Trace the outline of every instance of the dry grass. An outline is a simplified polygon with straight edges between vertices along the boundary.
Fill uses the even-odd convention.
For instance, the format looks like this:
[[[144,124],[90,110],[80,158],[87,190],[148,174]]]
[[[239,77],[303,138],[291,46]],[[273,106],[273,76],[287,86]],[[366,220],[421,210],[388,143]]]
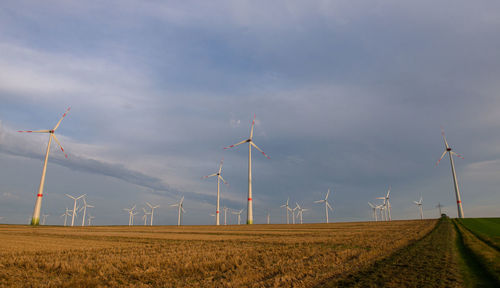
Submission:
[[[155,227],[86,227],[82,228],[58,227],[36,227],[0,225],[0,286],[68,287],[117,286],[152,287],[309,287],[324,283],[340,275],[357,271],[368,266],[429,233],[436,224],[435,220],[420,221],[395,221],[391,222],[284,225]]]

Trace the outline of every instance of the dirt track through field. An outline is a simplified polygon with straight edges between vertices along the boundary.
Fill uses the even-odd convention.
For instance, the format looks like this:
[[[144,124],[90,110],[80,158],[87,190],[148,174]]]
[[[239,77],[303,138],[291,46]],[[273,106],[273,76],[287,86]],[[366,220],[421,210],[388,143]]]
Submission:
[[[463,285],[459,263],[459,255],[455,245],[456,232],[453,225],[450,220],[446,219],[439,222],[438,226],[431,232],[421,240],[414,243],[396,252],[391,256],[378,262],[364,270],[354,273],[339,277],[324,285],[326,287],[462,287]]]

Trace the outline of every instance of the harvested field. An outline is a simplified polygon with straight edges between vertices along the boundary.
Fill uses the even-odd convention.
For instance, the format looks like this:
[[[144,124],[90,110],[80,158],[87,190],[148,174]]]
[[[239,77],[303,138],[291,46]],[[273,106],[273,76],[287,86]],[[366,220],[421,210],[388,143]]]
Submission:
[[[37,227],[0,225],[0,286],[18,285],[40,287],[127,286],[150,287],[299,287],[321,286],[341,276],[364,269],[427,235],[435,227],[437,220],[407,221],[289,225],[216,226],[152,227]]]

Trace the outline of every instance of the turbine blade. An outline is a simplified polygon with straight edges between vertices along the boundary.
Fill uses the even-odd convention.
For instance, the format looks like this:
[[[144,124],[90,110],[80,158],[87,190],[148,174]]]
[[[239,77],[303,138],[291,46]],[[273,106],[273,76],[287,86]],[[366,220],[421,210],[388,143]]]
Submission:
[[[148,202],[146,202],[147,205],[151,208],[152,208],[152,205]]]
[[[251,125],[250,138],[248,139],[252,139],[253,137],[254,126],[255,124],[256,114],[254,114],[254,117]]]
[[[210,177],[217,176],[217,173],[213,173],[213,174],[207,176],[203,176],[202,179],[205,179]]]
[[[59,126],[64,117],[66,116],[69,111],[70,111],[71,107],[68,107],[64,114],[62,116],[53,129],[55,131]]]
[[[324,200],[317,200],[319,201],[314,201],[314,203],[322,203],[326,201]]]
[[[223,163],[223,159],[224,161],[223,157],[220,162],[219,170],[219,174],[221,174]]]
[[[250,142],[250,144],[258,150],[266,157],[269,159],[271,158],[263,152],[254,142]]]
[[[76,200],[76,198],[68,194],[64,194],[68,197]]]
[[[458,153],[457,153],[453,151],[451,151],[452,154],[462,159],[464,159],[464,157]]]
[[[217,176],[223,181],[223,183],[227,185],[228,184],[221,175]]]
[[[330,193],[330,189],[328,189],[327,196],[326,194],[325,200],[327,200]]]
[[[372,203],[368,202],[368,203],[371,208],[375,208],[375,207]]]
[[[16,132],[25,133],[48,133],[51,131],[49,130],[21,130]]]
[[[327,207],[332,211],[333,211],[333,209],[327,201],[326,203]]]
[[[446,148],[449,148],[449,146],[446,140],[445,135],[444,129],[441,125],[441,132],[445,145]]]
[[[242,141],[237,143],[229,146],[228,147],[224,147],[224,149],[232,148],[247,142],[249,140],[244,140]]]
[[[445,150],[437,162],[436,165],[437,166],[444,157],[447,151],[448,150]]]
[[[56,141],[59,146],[61,150],[64,154],[67,159],[68,157],[69,156],[65,153],[64,149],[59,141],[55,135],[55,134],[52,133],[51,136]]]
[[[390,184],[389,186],[386,198],[390,198],[389,197],[390,194],[391,188]]]

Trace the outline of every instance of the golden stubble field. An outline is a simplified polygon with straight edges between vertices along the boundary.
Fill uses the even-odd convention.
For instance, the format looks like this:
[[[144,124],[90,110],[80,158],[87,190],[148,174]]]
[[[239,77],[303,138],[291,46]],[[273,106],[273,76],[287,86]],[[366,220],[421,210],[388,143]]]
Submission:
[[[0,286],[66,287],[125,286],[148,287],[305,287],[320,286],[338,277],[351,273],[368,266],[427,234],[435,227],[437,220],[403,221],[290,225],[193,226],[173,227],[169,226],[99,227],[39,227],[0,225]]]

